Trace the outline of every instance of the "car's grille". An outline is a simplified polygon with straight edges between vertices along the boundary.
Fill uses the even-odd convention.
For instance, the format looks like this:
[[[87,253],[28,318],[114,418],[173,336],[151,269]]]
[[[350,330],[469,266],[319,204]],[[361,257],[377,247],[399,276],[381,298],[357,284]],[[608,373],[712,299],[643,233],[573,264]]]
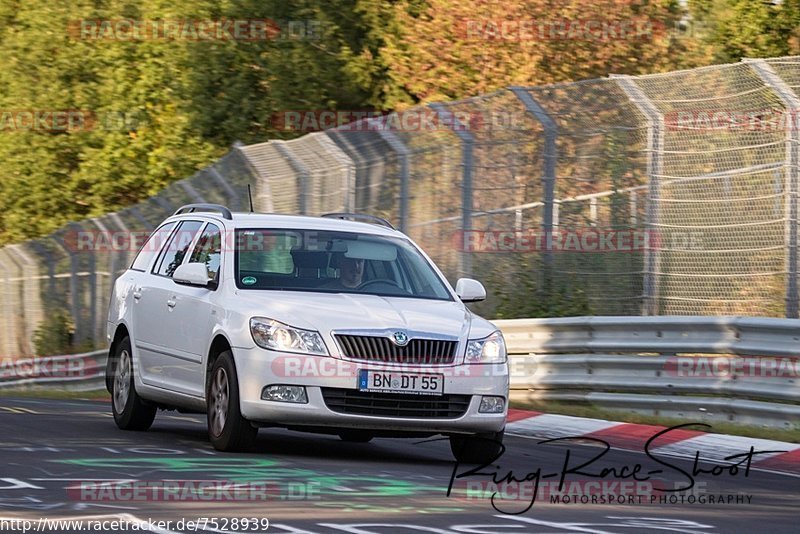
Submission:
[[[447,394],[439,396],[425,395],[413,395],[371,392],[363,392],[358,390],[321,387],[324,400],[328,408],[338,413],[387,417],[422,418],[433,419],[450,419],[460,417],[466,413],[471,399],[471,395],[463,395]]]
[[[458,341],[422,339],[411,339],[406,346],[399,346],[386,337],[339,334],[335,336],[345,356],[356,359],[392,363],[423,364],[448,364],[454,361]]]

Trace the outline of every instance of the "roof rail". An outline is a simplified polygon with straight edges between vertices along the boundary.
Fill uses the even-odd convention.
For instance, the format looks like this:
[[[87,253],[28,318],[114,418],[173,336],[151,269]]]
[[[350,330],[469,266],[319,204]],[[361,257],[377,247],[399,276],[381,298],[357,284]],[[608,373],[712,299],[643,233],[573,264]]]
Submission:
[[[386,219],[372,215],[366,214],[342,212],[336,212],[334,213],[327,213],[320,216],[324,218],[332,218],[346,220],[351,220],[370,223],[390,228],[395,231],[395,227]]]
[[[219,212],[222,216],[224,218],[228,220],[232,220],[232,213],[227,207],[217,204],[199,203],[191,204],[185,205],[178,209],[173,215],[178,215],[186,213],[201,212]]]

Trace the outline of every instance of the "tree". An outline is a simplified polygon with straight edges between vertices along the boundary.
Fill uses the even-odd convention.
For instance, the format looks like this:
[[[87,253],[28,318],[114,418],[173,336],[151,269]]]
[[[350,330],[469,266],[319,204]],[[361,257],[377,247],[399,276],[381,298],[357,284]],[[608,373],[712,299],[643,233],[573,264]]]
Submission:
[[[743,0],[691,0],[689,3],[691,18],[688,25],[694,35],[705,47],[708,55],[716,62],[733,62],[745,57],[764,57],[794,55],[800,53],[800,0],[761,1]]]
[[[656,0],[639,4],[625,0],[605,0],[601,2],[532,0],[407,0],[394,5],[392,27],[381,50],[392,84],[399,86],[415,101],[446,100],[484,93],[509,85],[533,85],[605,76],[611,73],[633,74],[666,70],[676,64],[681,42],[673,38],[672,29],[680,14],[676,1]],[[402,98],[395,97],[386,103],[391,107],[401,103]]]
[[[0,244],[51,232],[68,221],[107,213],[151,196],[173,181],[184,178],[221,156],[234,141],[257,142],[270,138],[296,136],[302,132],[277,131],[270,119],[281,110],[359,109],[380,100],[380,91],[371,89],[380,72],[372,72],[362,59],[366,20],[356,11],[357,0],[338,0],[323,4],[307,0],[281,2],[206,0],[173,4],[157,0],[110,0],[101,3],[87,0],[65,3],[34,0],[25,3],[8,0],[0,8],[0,110],[16,117],[20,111],[47,112],[75,110],[90,118],[80,127],[67,130],[0,128]],[[149,21],[247,20],[272,19],[280,31],[267,40],[86,39],[68,30],[82,20],[116,21],[122,19]]]

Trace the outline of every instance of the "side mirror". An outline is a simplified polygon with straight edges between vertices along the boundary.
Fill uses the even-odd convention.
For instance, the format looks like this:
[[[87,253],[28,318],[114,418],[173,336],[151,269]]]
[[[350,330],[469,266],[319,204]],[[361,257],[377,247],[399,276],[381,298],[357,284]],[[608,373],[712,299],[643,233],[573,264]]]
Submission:
[[[466,278],[462,278],[457,281],[456,292],[462,302],[476,302],[486,300],[486,291],[483,285],[477,280]]]
[[[187,263],[179,266],[175,271],[172,278],[175,283],[179,284],[203,287],[208,287],[210,281],[205,263]]]

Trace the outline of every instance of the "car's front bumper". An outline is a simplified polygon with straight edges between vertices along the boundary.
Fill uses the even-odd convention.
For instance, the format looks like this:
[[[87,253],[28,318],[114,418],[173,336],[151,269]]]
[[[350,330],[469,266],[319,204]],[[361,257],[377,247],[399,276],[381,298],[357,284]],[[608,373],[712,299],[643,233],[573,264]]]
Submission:
[[[507,364],[486,365],[414,366],[401,367],[371,362],[357,362],[328,357],[280,354],[258,348],[235,348],[233,352],[239,380],[240,403],[242,415],[253,422],[280,426],[305,427],[332,427],[336,429],[370,429],[388,431],[443,433],[472,433],[500,431],[505,426],[509,383]],[[333,388],[357,391],[358,373],[361,369],[389,369],[417,373],[431,373],[444,375],[444,395],[470,395],[471,399],[464,414],[451,418],[381,416],[346,413],[331,410],[326,403],[321,388]],[[261,400],[261,394],[263,387],[273,384],[301,385],[306,388],[308,402],[303,404]],[[482,396],[499,396],[507,399],[503,413],[478,413]],[[402,398],[414,395],[396,394]]]

